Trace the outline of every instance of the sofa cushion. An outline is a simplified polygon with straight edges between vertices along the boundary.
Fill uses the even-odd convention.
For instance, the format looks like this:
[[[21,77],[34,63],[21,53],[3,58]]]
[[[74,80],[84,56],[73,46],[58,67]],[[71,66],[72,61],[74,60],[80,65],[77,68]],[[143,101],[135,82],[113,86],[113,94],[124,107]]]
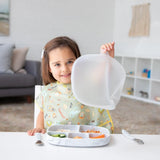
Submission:
[[[35,80],[34,76],[33,76],[29,74],[13,73],[15,74],[4,73],[0,73],[0,88],[19,88],[26,87],[30,87],[35,85]]]
[[[11,64],[11,59],[12,53],[14,46],[13,44],[3,44],[5,45],[0,45],[0,73],[14,73],[10,70]]]
[[[15,72],[16,72],[23,68],[24,67],[26,55],[28,51],[28,48],[15,48],[14,50],[13,48],[12,58],[11,69]]]
[[[15,73],[27,74],[27,71],[23,68],[19,70]]]

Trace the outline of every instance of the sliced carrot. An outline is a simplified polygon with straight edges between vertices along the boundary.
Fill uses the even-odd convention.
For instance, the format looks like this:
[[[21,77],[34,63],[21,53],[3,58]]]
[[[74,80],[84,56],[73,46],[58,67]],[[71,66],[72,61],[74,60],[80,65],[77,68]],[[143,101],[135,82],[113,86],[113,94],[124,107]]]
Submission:
[[[77,137],[74,137],[74,139],[81,139],[83,138],[79,136],[75,136]]]
[[[95,137],[89,137],[92,139],[105,138],[105,134],[100,135]]]

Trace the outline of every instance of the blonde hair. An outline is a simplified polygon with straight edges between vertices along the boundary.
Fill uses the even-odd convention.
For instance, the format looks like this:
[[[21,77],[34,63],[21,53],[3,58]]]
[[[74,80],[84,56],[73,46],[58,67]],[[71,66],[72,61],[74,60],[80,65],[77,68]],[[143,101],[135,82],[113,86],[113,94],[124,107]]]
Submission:
[[[55,82],[56,80],[52,75],[52,74],[49,70],[49,52],[57,48],[59,48],[68,47],[74,54],[76,58],[80,57],[81,56],[79,48],[76,42],[68,37],[64,36],[62,37],[57,37],[51,40],[45,45],[44,50],[43,56],[42,59],[42,77],[44,85],[46,85],[50,83]]]

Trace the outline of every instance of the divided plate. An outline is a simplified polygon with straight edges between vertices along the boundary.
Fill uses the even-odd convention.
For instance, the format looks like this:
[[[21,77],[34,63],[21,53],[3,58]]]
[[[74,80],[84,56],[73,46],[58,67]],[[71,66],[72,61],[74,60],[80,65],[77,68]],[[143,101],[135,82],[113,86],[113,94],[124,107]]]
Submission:
[[[53,125],[47,129],[47,139],[48,143],[55,145],[65,146],[78,147],[91,147],[102,146],[107,145],[110,141],[110,133],[108,129],[103,127],[94,126],[88,125]],[[101,135],[105,135],[104,136],[103,138],[94,138]]]

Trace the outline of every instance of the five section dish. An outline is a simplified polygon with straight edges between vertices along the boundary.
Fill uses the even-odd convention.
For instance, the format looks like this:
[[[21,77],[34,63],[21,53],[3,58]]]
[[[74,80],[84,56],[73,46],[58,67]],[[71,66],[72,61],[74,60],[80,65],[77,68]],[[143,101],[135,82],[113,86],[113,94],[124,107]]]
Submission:
[[[88,125],[52,125],[47,131],[47,139],[48,143],[55,145],[65,146],[80,147],[91,147],[102,146],[107,145],[110,141],[110,134],[109,130],[103,127],[94,126]]]

